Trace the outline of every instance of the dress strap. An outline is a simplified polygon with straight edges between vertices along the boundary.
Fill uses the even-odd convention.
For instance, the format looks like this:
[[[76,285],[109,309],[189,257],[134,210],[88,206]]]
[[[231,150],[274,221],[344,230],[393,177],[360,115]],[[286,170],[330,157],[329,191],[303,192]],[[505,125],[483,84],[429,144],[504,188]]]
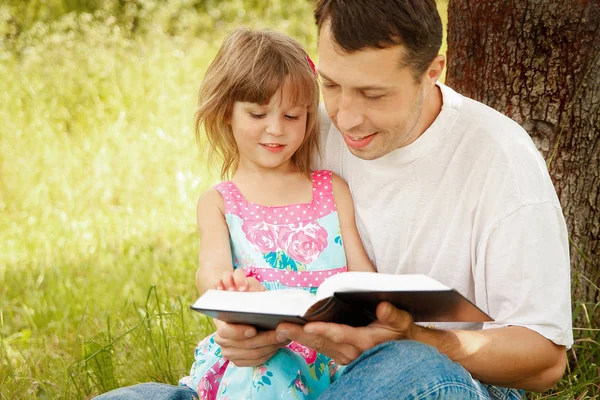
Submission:
[[[245,208],[246,200],[239,191],[237,187],[233,182],[229,181],[225,181],[213,186],[213,188],[219,192],[222,196],[224,200],[225,209],[225,213],[236,213]]]
[[[328,170],[317,170],[312,172],[312,187],[313,193],[311,205],[315,211],[317,217],[322,217],[332,212],[336,211],[336,206],[334,200],[332,177],[332,171]]]
[[[212,187],[222,195],[224,201],[225,213],[238,215],[245,220],[258,220],[264,218],[269,222],[277,223],[277,221],[282,222],[298,222],[306,219],[310,220],[326,216],[336,210],[333,193],[332,176],[332,172],[328,170],[318,170],[312,172],[312,203],[289,205],[291,206],[279,206],[267,207],[249,203],[233,182],[229,181],[222,182]],[[284,218],[283,211],[289,211],[292,217],[282,220],[278,218]]]
[[[328,170],[317,170],[312,172],[312,179],[313,199],[317,198],[333,196],[332,171]]]

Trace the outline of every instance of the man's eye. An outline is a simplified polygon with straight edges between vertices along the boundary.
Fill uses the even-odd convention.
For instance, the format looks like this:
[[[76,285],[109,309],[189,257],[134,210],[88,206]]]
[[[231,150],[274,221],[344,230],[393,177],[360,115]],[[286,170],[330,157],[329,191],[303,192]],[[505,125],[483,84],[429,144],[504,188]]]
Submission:
[[[366,99],[371,100],[376,100],[380,99],[384,97],[384,95],[367,95],[365,94],[363,95]]]

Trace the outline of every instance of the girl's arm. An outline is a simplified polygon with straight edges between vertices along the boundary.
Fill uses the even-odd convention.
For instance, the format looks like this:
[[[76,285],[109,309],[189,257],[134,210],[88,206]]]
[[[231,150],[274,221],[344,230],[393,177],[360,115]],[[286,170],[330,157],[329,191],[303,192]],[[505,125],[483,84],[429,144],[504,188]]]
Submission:
[[[345,252],[348,270],[351,271],[366,271],[373,272],[375,271],[366,253],[357,229],[355,219],[354,206],[349,187],[343,179],[336,174],[332,174],[334,197],[339,219],[343,245]]]
[[[213,189],[209,189],[200,196],[197,206],[197,220],[200,239],[199,262],[199,268],[196,273],[196,283],[200,294],[209,289],[245,291],[260,291],[265,289],[255,278],[246,278],[244,272],[240,269],[233,271],[229,232],[225,217],[224,201],[220,193]]]
[[[200,293],[210,289],[218,288],[221,283],[222,278],[228,273],[232,273],[233,269],[228,227],[225,218],[224,202],[222,197],[219,192],[214,189],[209,189],[200,196],[197,206],[197,221],[199,232],[199,267],[196,273],[196,284]]]

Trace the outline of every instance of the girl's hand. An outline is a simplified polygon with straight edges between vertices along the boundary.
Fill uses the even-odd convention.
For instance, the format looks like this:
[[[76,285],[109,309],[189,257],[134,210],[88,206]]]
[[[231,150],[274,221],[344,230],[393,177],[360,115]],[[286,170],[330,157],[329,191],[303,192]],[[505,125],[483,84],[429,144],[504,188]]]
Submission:
[[[257,279],[250,277],[245,277],[243,269],[236,269],[234,272],[230,271],[224,272],[222,277],[216,285],[216,289],[220,290],[239,291],[264,291],[265,289],[262,285]]]

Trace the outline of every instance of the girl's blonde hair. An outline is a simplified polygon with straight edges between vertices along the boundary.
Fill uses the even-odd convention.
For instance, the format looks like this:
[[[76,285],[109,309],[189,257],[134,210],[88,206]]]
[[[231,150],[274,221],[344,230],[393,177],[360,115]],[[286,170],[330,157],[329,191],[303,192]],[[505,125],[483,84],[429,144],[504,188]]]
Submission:
[[[284,34],[268,30],[237,29],[224,42],[207,71],[200,87],[195,122],[196,137],[200,141],[202,126],[209,142],[211,157],[217,156],[222,161],[221,178],[230,177],[237,170],[239,163],[239,153],[229,121],[235,101],[268,104],[273,95],[287,83],[290,84],[293,105],[307,105],[307,121],[306,132],[303,142],[290,160],[299,171],[309,174],[311,162],[319,146],[318,118],[319,89],[314,70],[305,51],[299,43]]]

